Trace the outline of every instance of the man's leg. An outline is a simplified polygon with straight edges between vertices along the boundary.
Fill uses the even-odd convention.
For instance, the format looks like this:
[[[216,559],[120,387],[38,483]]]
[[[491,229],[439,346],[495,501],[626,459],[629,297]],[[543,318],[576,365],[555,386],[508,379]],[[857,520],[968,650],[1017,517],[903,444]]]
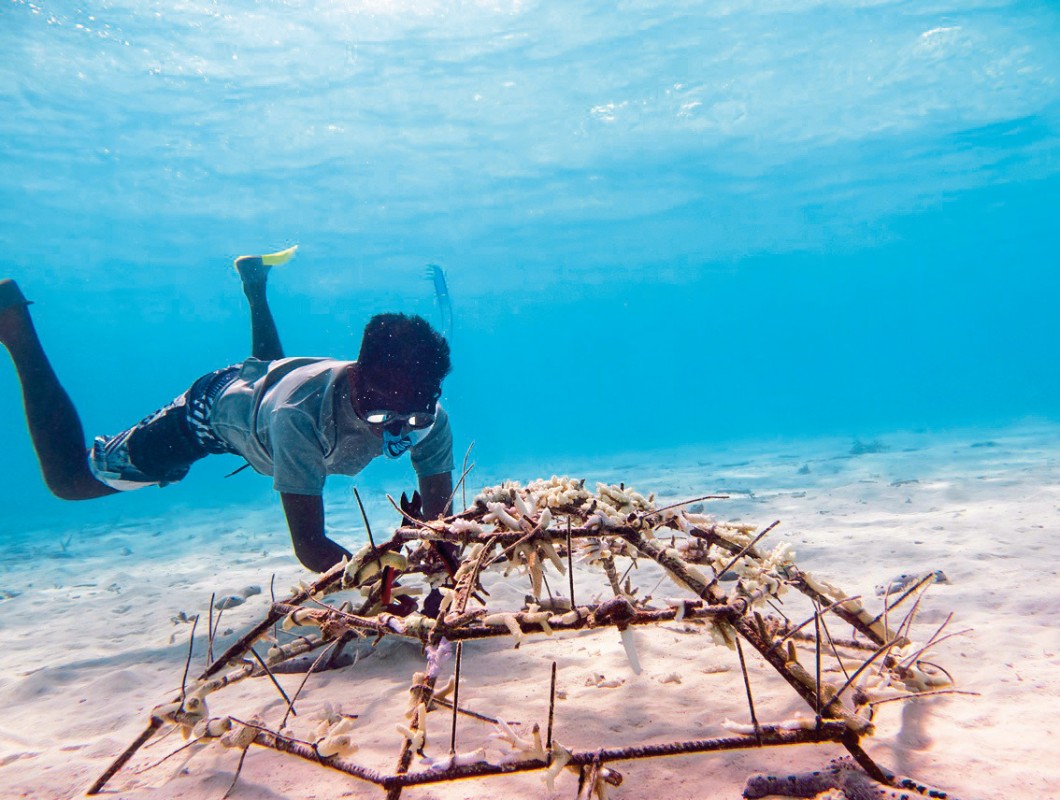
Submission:
[[[271,267],[263,262],[261,256],[243,256],[236,260],[235,265],[243,284],[244,292],[250,304],[252,336],[252,357],[262,360],[273,360],[283,358],[284,352],[275,322],[267,301],[266,292],[267,277]]]
[[[78,414],[69,396],[61,385],[43,349],[28,311],[27,304],[14,281],[0,280],[0,342],[8,349],[20,380],[28,426],[46,484],[57,497],[69,500],[82,500],[113,494],[116,490],[98,481],[88,469],[84,433]]]

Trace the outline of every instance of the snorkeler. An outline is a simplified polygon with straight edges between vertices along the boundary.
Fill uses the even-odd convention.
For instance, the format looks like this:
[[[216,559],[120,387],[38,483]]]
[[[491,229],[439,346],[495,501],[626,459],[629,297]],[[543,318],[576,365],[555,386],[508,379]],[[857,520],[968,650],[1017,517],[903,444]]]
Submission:
[[[235,262],[251,310],[252,358],[201,376],[185,393],[130,428],[112,436],[97,436],[86,453],[84,432],[76,408],[59,381],[40,343],[23,293],[13,279],[0,280],[0,341],[9,350],[20,381],[28,426],[46,485],[59,498],[80,501],[153,485],[164,486],[184,478],[193,463],[211,453],[232,453],[243,457],[255,471],[271,477],[281,500],[297,558],[310,570],[325,571],[350,553],[326,535],[322,492],[327,474],[355,475],[381,454],[394,459],[408,452],[418,477],[424,517],[431,518],[445,512],[452,490],[452,436],[446,413],[438,403],[443,379],[451,369],[448,342],[421,317],[398,314],[375,315],[365,327],[357,362],[318,358],[286,358],[265,294],[269,269],[290,259],[296,248],[264,256],[243,256]]]

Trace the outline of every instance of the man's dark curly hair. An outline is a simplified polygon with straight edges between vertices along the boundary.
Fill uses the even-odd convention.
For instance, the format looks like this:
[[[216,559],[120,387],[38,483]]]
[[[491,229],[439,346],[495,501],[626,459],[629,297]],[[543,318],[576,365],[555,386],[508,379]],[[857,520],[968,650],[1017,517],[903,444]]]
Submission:
[[[391,399],[396,398],[409,408],[389,410],[417,410],[431,407],[440,394],[441,382],[451,369],[450,350],[447,341],[420,316],[386,312],[372,317],[365,327],[357,363],[362,389],[370,388],[377,397]]]

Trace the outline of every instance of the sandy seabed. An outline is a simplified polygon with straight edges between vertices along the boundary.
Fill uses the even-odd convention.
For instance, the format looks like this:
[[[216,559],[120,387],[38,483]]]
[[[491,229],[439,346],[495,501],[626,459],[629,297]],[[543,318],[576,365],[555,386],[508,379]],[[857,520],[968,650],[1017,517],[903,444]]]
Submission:
[[[913,638],[925,639],[953,612],[949,630],[972,630],[935,647],[932,659],[952,673],[963,693],[879,706],[876,735],[865,746],[879,763],[965,798],[1044,798],[1060,796],[1060,763],[1056,743],[1060,707],[1060,590],[1057,580],[1060,521],[1060,426],[1029,424],[1006,429],[891,434],[872,442],[826,439],[761,443],[711,450],[635,454],[625,458],[529,468],[509,477],[524,481],[557,472],[656,492],[660,504],[711,492],[731,496],[707,509],[719,518],[763,526],[782,520],[769,541],[792,543],[800,567],[880,606],[874,587],[902,573],[942,570],[950,582],[929,588]],[[135,522],[103,529],[55,530],[49,543],[27,537],[3,542],[0,557],[0,792],[5,797],[76,798],[143,729],[150,709],[180,689],[192,616],[206,610],[211,595],[238,594],[251,585],[263,589],[221,617],[218,651],[266,614],[272,575],[278,597],[306,575],[294,563],[278,508],[236,510],[223,521],[215,513]],[[550,664],[558,663],[555,739],[571,748],[588,749],[727,735],[723,720],[748,721],[742,678],[735,655],[689,626],[673,623],[635,633],[642,673],[634,674],[614,630],[527,640],[518,650],[507,639],[469,643],[464,650],[460,704],[511,721],[546,724]],[[418,647],[397,641],[359,652],[357,664],[311,676],[297,705],[300,725],[309,730],[328,701],[359,717],[354,730],[362,749],[352,760],[388,772],[394,765],[412,673],[423,665]],[[843,751],[826,745],[616,762],[625,779],[610,797],[737,798],[749,774],[818,770]],[[173,734],[144,749],[107,786],[105,797],[220,800],[231,782],[240,753],[215,747],[193,748],[161,761],[183,742]],[[253,747],[230,798],[382,797],[382,791],[321,766]],[[549,796],[539,772],[405,790],[410,800]],[[210,711],[275,721],[287,706],[264,680],[254,679],[215,696]],[[756,653],[748,665],[760,719],[772,721],[808,711]],[[486,744],[490,726],[461,718],[459,750]],[[368,506],[377,538],[396,522],[384,501],[373,498]],[[491,584],[497,600],[519,598],[530,586],[525,576]],[[433,750],[448,753],[449,716],[432,714]],[[330,514],[336,525],[355,528],[353,506],[346,498]],[[577,777],[566,771],[556,781],[556,796],[575,797]],[[193,674],[203,669],[205,625],[197,633]],[[658,580],[645,566],[634,578],[648,592]],[[589,595],[597,589],[582,566],[575,573]],[[292,693],[303,675],[278,676]]]

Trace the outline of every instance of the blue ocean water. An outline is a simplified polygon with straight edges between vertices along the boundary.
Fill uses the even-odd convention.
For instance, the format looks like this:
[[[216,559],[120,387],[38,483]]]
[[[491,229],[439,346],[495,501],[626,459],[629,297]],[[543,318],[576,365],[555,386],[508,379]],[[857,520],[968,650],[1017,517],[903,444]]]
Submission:
[[[245,357],[249,344],[246,309],[231,262],[235,256],[300,244],[298,257],[274,273],[270,293],[289,353],[354,358],[364,322],[378,311],[403,310],[440,320],[424,265],[443,265],[454,301],[453,370],[443,395],[456,429],[458,460],[472,439],[480,470],[502,476],[511,464],[549,475],[574,458],[638,452],[651,459],[682,445],[717,453],[730,441],[828,435],[867,437],[893,430],[1001,426],[1032,419],[1060,420],[1057,202],[1060,195],[1060,13],[1054,3],[995,0],[729,0],[725,2],[311,1],[104,0],[94,3],[0,0],[0,272],[17,279],[31,298],[39,332],[91,435],[118,431],[183,391],[198,374]],[[3,423],[0,533],[214,505],[270,502],[269,480],[246,473],[223,479],[239,463],[224,456],[200,465],[181,486],[88,504],[63,504],[43,489],[22,417],[18,385],[7,358],[0,358],[0,419]],[[408,465],[372,465],[360,484],[396,493],[414,484]]]

